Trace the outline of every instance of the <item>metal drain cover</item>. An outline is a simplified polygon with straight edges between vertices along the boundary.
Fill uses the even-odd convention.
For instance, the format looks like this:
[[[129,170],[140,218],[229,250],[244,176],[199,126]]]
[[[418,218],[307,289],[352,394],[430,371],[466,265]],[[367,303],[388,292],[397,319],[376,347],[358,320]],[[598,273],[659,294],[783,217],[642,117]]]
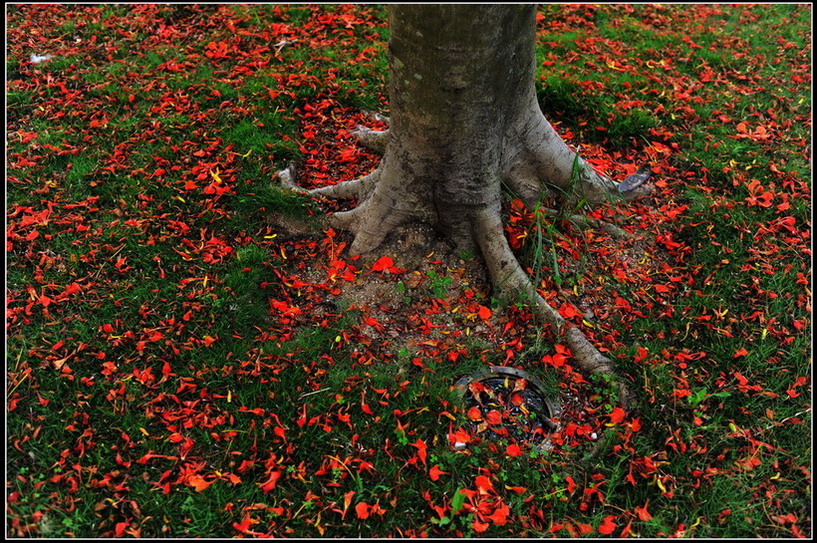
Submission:
[[[549,448],[548,435],[558,429],[558,418],[562,409],[556,400],[547,396],[542,384],[524,371],[513,368],[500,366],[490,366],[487,370],[479,371],[458,380],[454,385],[460,394],[474,434],[487,439],[511,439]]]

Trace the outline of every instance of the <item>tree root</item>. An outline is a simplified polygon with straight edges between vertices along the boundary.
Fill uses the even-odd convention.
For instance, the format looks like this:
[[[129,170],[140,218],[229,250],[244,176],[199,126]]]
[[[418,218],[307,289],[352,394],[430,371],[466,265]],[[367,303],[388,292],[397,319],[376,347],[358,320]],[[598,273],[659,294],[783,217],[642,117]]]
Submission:
[[[399,226],[413,220],[431,223],[456,237],[469,231],[480,250],[494,286],[508,299],[521,299],[527,302],[538,319],[549,325],[555,334],[572,350],[578,370],[586,374],[605,374],[618,383],[620,405],[626,408],[634,397],[628,385],[615,373],[612,361],[598,350],[577,327],[568,322],[540,295],[512,252],[506,239],[498,205],[471,207],[470,211],[459,208],[452,213],[436,208],[423,191],[404,182],[414,174],[386,158],[376,170],[364,177],[330,186],[308,190],[297,185],[293,166],[277,173],[283,187],[302,194],[337,199],[357,199],[357,206],[349,211],[336,212],[328,219],[331,226],[351,232],[354,236],[350,251],[356,254],[369,252],[377,248],[389,233]],[[536,129],[527,133],[528,138],[524,149],[512,157],[513,167],[505,171],[511,190],[522,191],[521,196],[529,208],[554,216],[561,216],[556,210],[538,207],[545,184],[547,170],[560,177],[570,176],[571,180],[559,179],[558,184],[568,202],[575,199],[597,202],[628,196],[612,180],[595,172],[592,167],[564,144],[548,149],[546,144],[558,137],[543,116]],[[385,150],[390,139],[389,131],[376,131],[360,127],[355,134],[362,144],[381,151]],[[628,237],[628,233],[610,223],[576,214],[564,217],[578,224],[598,228],[612,235]],[[533,145],[529,138],[537,132],[543,137],[539,144]]]
[[[381,167],[366,175],[356,179],[342,182],[333,185],[311,189],[305,189],[297,184],[294,165],[290,164],[287,168],[278,172],[278,176],[281,184],[286,189],[302,194],[325,197],[332,199],[363,199],[369,196],[379,180],[381,173]],[[389,130],[377,131],[359,125],[352,133],[360,144],[381,154],[385,153],[389,138]],[[388,118],[375,113],[373,118],[382,122],[388,122]]]
[[[291,165],[277,174],[283,188],[300,194],[335,199],[358,199],[358,205],[352,209],[333,213],[327,220],[330,226],[354,233],[354,240],[349,250],[356,254],[362,254],[376,249],[393,229],[413,219],[417,219],[419,214],[411,206],[411,199],[404,202],[383,202],[388,198],[374,192],[374,188],[380,181],[382,176],[380,167],[366,176],[332,185],[313,189],[306,189],[298,185],[295,178],[295,167]]]
[[[578,365],[578,369],[587,374],[596,373],[608,375],[617,380],[619,385],[619,402],[622,407],[627,407],[633,398],[633,393],[625,382],[616,376],[611,360],[599,352],[579,329],[564,320],[558,312],[541,297],[513,254],[506,240],[499,212],[494,210],[482,210],[475,213],[473,219],[475,234],[493,284],[508,299],[520,298],[527,301],[535,315],[550,326],[556,335],[561,337],[572,352]]]
[[[381,122],[387,125],[390,123],[390,117],[377,112],[367,111],[363,111],[364,115],[377,122]]]
[[[414,217],[408,212],[392,208],[390,213],[367,213],[361,219],[356,228],[349,229],[354,233],[354,239],[350,248],[352,254],[362,254],[375,250],[394,229],[408,222]],[[377,199],[377,194],[352,211],[367,207],[371,204],[372,208],[377,210],[388,209],[388,207],[381,206]]]
[[[603,231],[612,236],[620,238],[629,238],[633,236],[630,233],[615,225],[599,219],[596,219],[579,214],[572,214],[566,215],[558,210],[541,206],[544,190],[534,182],[529,180],[511,179],[508,184],[515,194],[522,202],[527,209],[533,212],[539,211],[544,214],[556,218],[562,218],[571,222],[580,228],[594,228]]]
[[[369,195],[378,181],[380,176],[380,170],[379,168],[369,174],[353,180],[344,181],[333,185],[311,189],[306,189],[298,185],[295,179],[296,177],[294,167],[291,165],[285,169],[278,172],[278,178],[283,188],[301,194],[324,197],[332,199],[360,199]]]
[[[628,386],[615,373],[612,361],[597,350],[580,330],[564,320],[558,312],[541,297],[509,247],[504,231],[499,209],[482,208],[471,212],[470,220],[476,244],[480,249],[493,284],[507,299],[521,299],[528,302],[537,318],[548,324],[572,351],[580,372],[606,374],[619,382],[619,404],[626,408],[634,396]],[[359,204],[351,210],[334,213],[329,219],[331,226],[353,232],[354,238],[350,251],[356,254],[369,252],[378,247],[393,229],[413,219],[418,219],[418,212],[410,200],[392,200],[379,192],[371,192],[382,176],[379,168],[367,176],[331,186],[308,190],[298,186],[295,181],[294,169],[290,167],[277,173],[283,187],[303,194],[333,198],[360,198]],[[618,235],[630,235],[622,230],[607,223],[576,214],[568,219],[598,227]],[[557,211],[546,209],[546,213],[556,215]]]
[[[512,123],[512,128],[506,136],[507,161],[502,171],[510,186],[531,210],[538,202],[547,185],[555,187],[562,193],[564,205],[572,207],[581,202],[595,204],[618,200],[631,200],[647,194],[652,190],[645,184],[652,172],[647,164],[619,184],[608,177],[597,173],[590,164],[580,157],[578,151],[571,150],[556,132],[534,102],[521,115],[522,122]]]
[[[360,144],[380,154],[384,154],[389,140],[389,130],[379,131],[373,130],[363,126],[359,126],[351,132],[356,138]]]
[[[365,201],[364,203],[350,210],[337,212],[333,213],[328,220],[330,225],[333,227],[354,232],[358,231],[360,223],[363,220],[366,209]]]
[[[521,113],[522,121],[514,124],[512,129],[506,137],[506,149],[508,149],[508,161],[505,165],[504,172],[507,179],[517,178],[526,180],[523,185],[539,184],[543,188],[547,184],[558,188],[562,193],[567,205],[572,205],[580,201],[591,203],[602,203],[619,196],[614,182],[607,177],[596,173],[592,166],[579,156],[578,152],[570,149],[543,115],[533,99],[531,105]]]
[[[282,187],[288,190],[301,194],[308,194],[308,190],[303,188],[296,184],[295,179],[296,175],[294,165],[290,164],[288,167],[277,172],[277,177]]]
[[[379,168],[370,173],[357,179],[341,182],[334,185],[313,189],[308,193],[311,195],[321,196],[333,199],[365,199],[372,191],[380,179],[381,171]]]
[[[565,216],[557,210],[546,208],[539,208],[539,211],[551,216],[558,218],[563,218],[573,223],[578,227],[591,228],[595,228],[615,237],[622,238],[631,238],[632,234],[615,225],[602,220],[593,218],[578,214],[573,214]]]

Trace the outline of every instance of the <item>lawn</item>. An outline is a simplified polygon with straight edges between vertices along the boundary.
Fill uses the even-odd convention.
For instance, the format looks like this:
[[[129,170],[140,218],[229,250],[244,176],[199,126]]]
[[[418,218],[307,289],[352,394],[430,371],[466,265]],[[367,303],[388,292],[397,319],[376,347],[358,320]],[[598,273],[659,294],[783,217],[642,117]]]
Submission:
[[[811,5],[544,5],[538,18],[538,93],[543,111],[564,138],[600,171],[620,180],[648,162],[656,189],[642,200],[578,210],[629,232],[620,238],[586,224],[530,213],[510,194],[504,207],[509,242],[534,275],[541,294],[610,356],[639,397],[626,411],[618,407],[614,383],[573,371],[570,351],[521,304],[493,298],[476,254],[452,254],[443,243],[406,251],[418,230],[363,258],[348,254],[349,235],[324,226],[322,218],[339,205],[283,191],[275,172],[293,163],[304,186],[320,186],[358,177],[374,168],[379,157],[354,142],[355,126],[385,128],[371,113],[388,113],[387,12],[378,5],[30,5],[9,6],[7,13],[6,180],[7,537],[599,537],[807,537],[811,535]],[[489,433],[452,386],[460,378],[493,365],[520,367],[536,378],[565,408],[548,448]]]

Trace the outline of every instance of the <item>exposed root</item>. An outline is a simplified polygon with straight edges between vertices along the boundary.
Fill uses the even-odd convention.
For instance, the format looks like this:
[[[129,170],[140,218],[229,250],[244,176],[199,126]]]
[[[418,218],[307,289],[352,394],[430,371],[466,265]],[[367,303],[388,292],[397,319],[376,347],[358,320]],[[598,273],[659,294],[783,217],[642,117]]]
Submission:
[[[369,195],[380,178],[380,170],[379,168],[367,175],[353,180],[346,181],[333,185],[318,188],[308,191],[309,195],[321,196],[336,199],[362,199]]]
[[[384,154],[389,140],[389,130],[379,131],[373,130],[363,126],[358,126],[356,130],[352,131],[352,135],[355,136],[360,144],[380,154]]]
[[[281,184],[284,188],[301,194],[324,197],[334,199],[359,199],[364,198],[369,195],[378,181],[380,176],[380,168],[367,175],[353,180],[346,181],[333,185],[311,189],[306,189],[298,185],[295,180],[295,174],[293,165],[289,167],[278,172],[278,177]]]
[[[313,196],[320,196],[333,199],[354,199],[359,197],[362,189],[362,178],[358,179],[342,182],[335,185],[331,185],[306,191],[306,194]]]
[[[566,203],[567,206],[574,207],[581,200],[594,204],[608,202],[620,197],[616,183],[608,177],[599,174],[585,161],[581,157],[576,157],[577,178],[573,181],[574,185],[570,189]]]
[[[366,208],[366,202],[348,211],[344,211],[336,212],[329,216],[328,220],[330,225],[335,228],[346,230],[352,232],[357,232],[362,221],[363,220]]]
[[[653,186],[647,183],[652,173],[649,165],[644,165],[621,182],[617,183],[610,178],[596,172],[589,164],[576,154],[574,160],[574,168],[571,178],[571,182],[565,191],[566,195],[565,205],[574,207],[582,201],[595,204],[619,200],[630,201],[648,195],[652,192]],[[548,152],[542,149],[538,150],[542,153]],[[547,183],[547,178],[542,180]]]
[[[364,254],[377,248],[384,240],[386,236],[396,228],[414,218],[411,214],[392,207],[382,205],[376,195],[352,211],[357,211],[371,205],[372,210],[390,210],[386,212],[365,213],[357,229],[349,229],[356,233],[350,249],[352,254]]]
[[[654,191],[655,187],[653,184],[643,184],[633,189],[626,191],[620,193],[622,198],[626,201],[632,201],[636,199],[650,195]]]
[[[565,219],[573,223],[579,227],[590,228],[594,228],[602,231],[615,237],[624,238],[632,238],[631,234],[615,225],[599,219],[595,219],[584,215],[573,214],[562,217]],[[561,217],[563,216],[556,210],[548,208],[539,208],[539,210],[547,215],[555,217]]]
[[[300,194],[338,199],[359,199],[358,205],[354,209],[334,213],[327,218],[328,222],[332,227],[345,230],[354,234],[354,240],[350,248],[352,254],[363,254],[376,249],[393,229],[413,219],[422,218],[422,213],[417,212],[416,200],[398,190],[399,199],[374,192],[383,175],[380,167],[373,172],[363,177],[329,186],[312,189],[306,189],[298,185],[295,180],[294,166],[289,167],[277,173],[282,187]]]
[[[539,211],[549,216],[564,218],[582,228],[593,228],[604,231],[612,236],[623,238],[633,237],[628,232],[608,222],[578,214],[564,215],[555,209],[540,207],[545,191],[544,187],[535,179],[525,178],[518,176],[512,176],[507,179],[507,184],[514,195],[520,199],[529,211]]]
[[[508,161],[505,166],[505,173],[508,178],[517,177],[556,187],[564,194],[567,206],[580,202],[601,203],[620,196],[615,183],[605,176],[600,175],[575,151],[571,150],[553,128],[541,112],[536,103],[521,112],[522,121],[514,125],[506,143]]]
[[[277,173],[280,184],[284,188],[300,194],[307,194],[309,191],[296,184],[295,179],[295,170],[293,165],[291,165]]]
[[[649,185],[645,184],[649,179],[652,174],[652,170],[649,164],[644,164],[637,171],[630,175],[617,185],[617,189],[624,199],[631,200],[650,193],[653,188]]]
[[[363,113],[371,119],[375,121],[384,123],[388,125],[390,121],[389,117],[378,112],[364,111]]]
[[[579,369],[587,374],[594,373],[607,374],[619,381],[619,401],[624,408],[632,401],[633,395],[629,388],[615,373],[612,361],[599,352],[579,329],[564,320],[559,313],[540,296],[512,252],[505,237],[500,214],[496,211],[483,210],[475,213],[474,219],[475,235],[493,283],[506,297],[521,298],[531,304],[531,308],[535,315],[549,325],[557,336],[561,336],[574,355]]]
[[[509,172],[506,176],[505,181],[512,194],[520,199],[524,204],[526,208],[532,211],[539,205],[546,193],[545,187],[536,177],[515,172]]]

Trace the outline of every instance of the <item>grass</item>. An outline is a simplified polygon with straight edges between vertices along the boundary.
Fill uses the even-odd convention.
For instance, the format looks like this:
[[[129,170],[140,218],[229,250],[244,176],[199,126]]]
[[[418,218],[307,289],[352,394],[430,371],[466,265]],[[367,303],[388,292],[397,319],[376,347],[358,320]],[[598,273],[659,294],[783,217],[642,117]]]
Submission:
[[[646,161],[654,165],[657,193],[645,201],[587,211],[637,234],[626,241],[507,205],[509,240],[528,263],[544,297],[582,312],[571,318],[605,347],[640,394],[637,405],[618,420],[612,383],[574,373],[550,334],[538,329],[523,304],[494,305],[490,319],[477,316],[490,295],[467,282],[454,262],[432,253],[423,269],[394,275],[343,255],[344,234],[314,227],[321,211],[301,196],[283,191],[272,182],[276,171],[294,160],[305,183],[350,179],[368,171],[377,159],[361,151],[349,160],[345,132],[366,121],[359,110],[385,110],[387,71],[385,9],[377,6],[93,6],[28,5],[9,8],[7,88],[7,534],[16,537],[228,537],[264,534],[293,537],[498,537],[592,536],[785,537],[811,534],[810,250],[810,6],[607,5],[541,6],[537,94],[546,115],[592,165],[617,179]],[[550,454],[522,445],[520,457],[509,453],[508,443],[485,441],[457,450],[448,435],[470,424],[450,384],[488,365],[521,365],[567,404],[563,435]],[[379,294],[371,305],[338,296],[347,279],[353,286],[382,284],[400,303],[392,310]],[[225,57],[207,56],[209,43],[227,43]],[[32,66],[30,53],[54,55],[51,60]]]

